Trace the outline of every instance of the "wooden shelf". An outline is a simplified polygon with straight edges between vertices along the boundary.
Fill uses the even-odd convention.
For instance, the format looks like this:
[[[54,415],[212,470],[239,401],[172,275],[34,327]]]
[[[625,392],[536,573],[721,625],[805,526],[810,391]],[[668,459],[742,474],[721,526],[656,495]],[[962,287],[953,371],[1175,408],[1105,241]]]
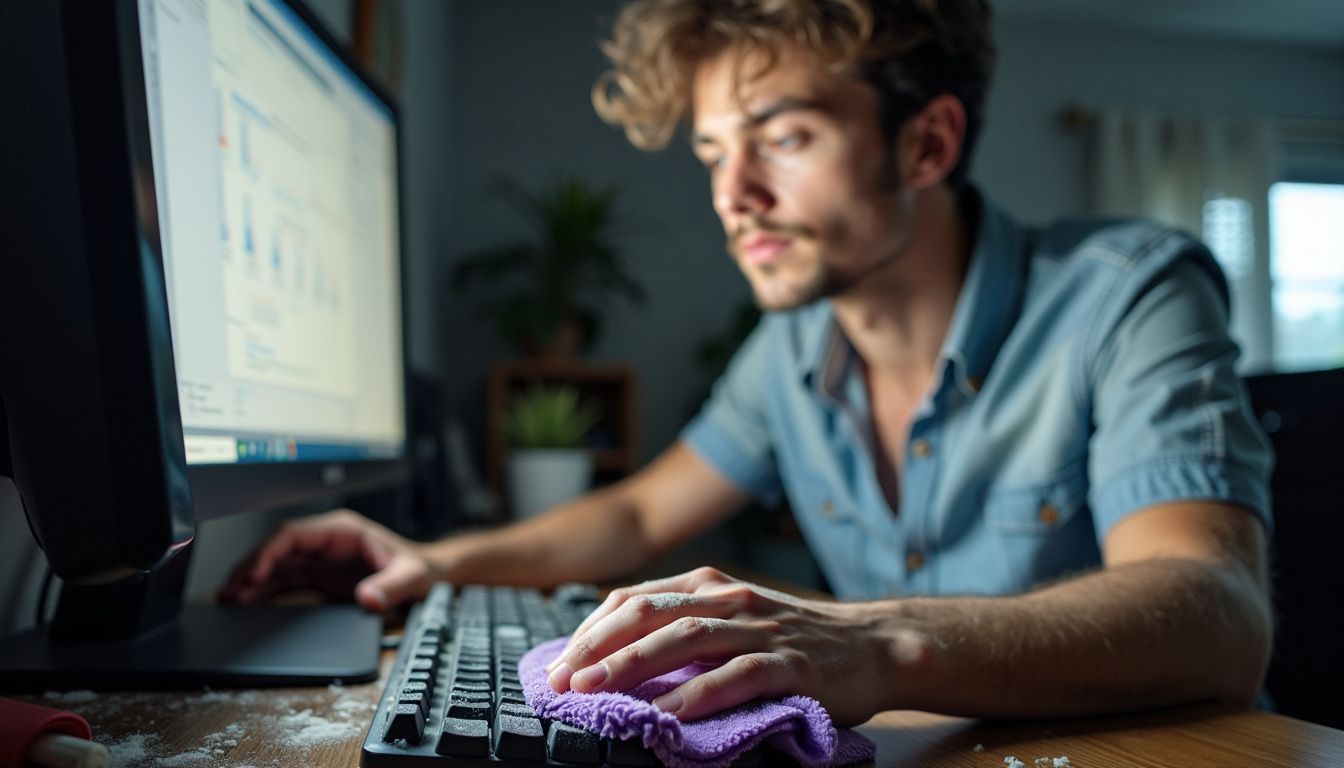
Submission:
[[[600,410],[599,421],[589,435],[590,448],[594,459],[594,484],[600,485],[615,481],[635,471],[639,461],[639,434],[636,374],[631,366],[619,364],[597,364],[585,361],[525,360],[499,361],[491,366],[487,394],[488,437],[487,442],[487,474],[492,487],[507,502],[507,491],[504,480],[504,466],[507,449],[503,437],[494,426],[518,394],[534,386],[569,386],[577,390],[581,400],[596,402]]]

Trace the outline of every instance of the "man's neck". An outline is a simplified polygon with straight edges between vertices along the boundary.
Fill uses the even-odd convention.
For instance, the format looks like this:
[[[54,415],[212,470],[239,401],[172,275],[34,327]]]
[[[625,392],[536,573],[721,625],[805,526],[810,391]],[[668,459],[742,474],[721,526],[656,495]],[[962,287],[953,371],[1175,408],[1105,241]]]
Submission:
[[[838,322],[864,363],[870,376],[903,389],[928,389],[948,331],[967,269],[971,245],[970,226],[954,192],[944,184],[917,194],[912,219],[913,233],[908,252],[831,302]]]

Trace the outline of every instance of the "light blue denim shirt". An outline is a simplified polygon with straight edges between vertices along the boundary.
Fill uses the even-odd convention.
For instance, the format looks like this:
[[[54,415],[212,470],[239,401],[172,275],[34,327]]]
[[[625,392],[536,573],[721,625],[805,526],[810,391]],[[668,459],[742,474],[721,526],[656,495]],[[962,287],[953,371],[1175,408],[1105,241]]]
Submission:
[[[1007,594],[1100,565],[1100,544],[1119,519],[1140,509],[1172,500],[1220,500],[1247,508],[1269,525],[1270,446],[1255,422],[1234,364],[1239,352],[1229,337],[1226,282],[1206,249],[1187,235],[1150,223],[1061,222],[1041,232],[1027,231],[983,198],[971,193],[971,209],[981,209],[976,242],[940,360],[937,384],[915,414],[904,452],[898,510],[891,510],[880,489],[873,466],[873,431],[860,360],[836,323],[828,301],[765,316],[733,360],[703,410],[683,431],[682,440],[738,487],[770,503],[784,494],[834,593],[849,600],[898,595]]]

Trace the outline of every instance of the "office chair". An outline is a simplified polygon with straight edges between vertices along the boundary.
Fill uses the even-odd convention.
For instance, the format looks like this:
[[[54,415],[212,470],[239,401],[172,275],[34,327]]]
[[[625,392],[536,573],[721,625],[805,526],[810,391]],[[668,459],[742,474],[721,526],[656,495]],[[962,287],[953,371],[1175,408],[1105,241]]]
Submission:
[[[1344,368],[1323,371],[1269,374],[1246,379],[1255,414],[1268,433],[1277,455],[1271,482],[1275,529],[1271,544],[1271,568],[1277,624],[1274,650],[1265,686],[1280,713],[1338,728],[1344,728]]]

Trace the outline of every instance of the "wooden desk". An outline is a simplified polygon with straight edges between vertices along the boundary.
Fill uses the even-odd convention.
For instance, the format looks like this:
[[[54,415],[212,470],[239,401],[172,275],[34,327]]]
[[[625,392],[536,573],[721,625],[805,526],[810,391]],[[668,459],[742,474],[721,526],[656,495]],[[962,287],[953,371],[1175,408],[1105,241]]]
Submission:
[[[1003,768],[1005,755],[1014,755],[1032,768],[1036,758],[1067,756],[1074,768],[1177,766],[1279,766],[1296,768],[1344,765],[1344,732],[1269,713],[1191,708],[1138,716],[1064,721],[984,722],[913,712],[884,712],[859,729],[878,744],[877,766],[969,766]],[[341,687],[231,691],[112,693],[58,698],[24,697],[34,702],[79,712],[89,720],[97,740],[112,747],[115,767],[184,766],[239,768],[246,766],[325,766],[355,768],[382,682]],[[392,658],[385,659],[384,675]]]

